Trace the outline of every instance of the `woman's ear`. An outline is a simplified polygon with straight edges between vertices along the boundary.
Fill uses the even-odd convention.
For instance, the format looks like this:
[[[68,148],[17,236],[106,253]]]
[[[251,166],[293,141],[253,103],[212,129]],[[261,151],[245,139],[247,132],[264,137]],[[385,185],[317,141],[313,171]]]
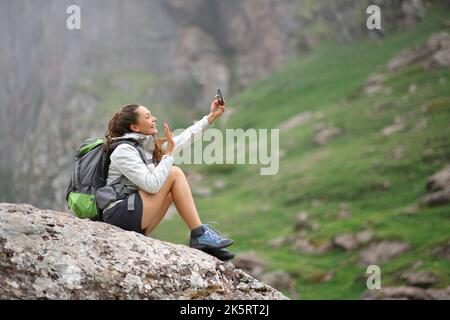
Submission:
[[[139,127],[135,124],[131,124],[130,127],[130,128],[132,131],[137,132],[139,133],[140,131]]]

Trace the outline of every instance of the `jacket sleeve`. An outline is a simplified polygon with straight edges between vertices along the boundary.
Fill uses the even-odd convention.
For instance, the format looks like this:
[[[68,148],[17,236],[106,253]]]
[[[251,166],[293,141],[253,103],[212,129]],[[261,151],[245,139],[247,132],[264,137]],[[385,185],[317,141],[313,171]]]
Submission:
[[[149,193],[158,193],[165,182],[169,174],[169,172],[174,160],[172,156],[164,155],[159,163],[154,170],[149,169],[145,163],[142,160],[137,150],[132,146],[124,144],[118,146],[111,156],[111,164],[114,164],[123,175],[129,180],[141,189]]]
[[[211,125],[210,125],[207,119],[207,115],[205,115],[202,119],[184,130],[183,132],[178,135],[173,137],[174,143],[175,144],[173,152],[175,153],[176,152],[192,142],[192,137],[196,134],[200,132],[202,132],[207,128],[213,126]],[[167,147],[167,142],[163,143],[163,148],[166,149]]]

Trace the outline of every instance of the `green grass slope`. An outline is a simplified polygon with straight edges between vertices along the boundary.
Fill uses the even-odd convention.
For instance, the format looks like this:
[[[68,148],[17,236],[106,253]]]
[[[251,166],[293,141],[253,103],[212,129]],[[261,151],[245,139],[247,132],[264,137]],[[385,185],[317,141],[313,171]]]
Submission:
[[[317,225],[317,229],[305,231],[303,236],[316,245],[331,240],[337,235],[369,229],[373,231],[376,240],[401,240],[409,243],[410,247],[405,253],[381,266],[382,286],[406,284],[398,276],[398,272],[408,269],[417,261],[423,261],[418,270],[430,270],[440,278],[435,288],[450,286],[450,262],[430,254],[430,249],[450,239],[450,205],[420,209],[418,213],[410,214],[404,209],[416,203],[426,194],[425,179],[450,162],[450,70],[425,71],[417,64],[393,73],[386,72],[386,65],[391,58],[404,49],[425,43],[431,34],[444,29],[443,22],[450,18],[449,11],[432,9],[422,23],[408,32],[390,35],[381,43],[368,40],[349,46],[328,45],[310,55],[298,58],[229,102],[229,110],[234,112],[222,128],[275,128],[294,115],[305,112],[314,112],[314,117],[307,123],[280,133],[280,148],[283,153],[278,174],[270,176],[260,176],[258,165],[244,165],[180,166],[187,170],[196,169],[203,175],[202,186],[212,188],[212,195],[194,197],[203,221],[216,221],[220,223],[219,229],[236,240],[232,248],[236,252],[253,250],[268,262],[267,271],[282,269],[290,273],[295,281],[295,288],[302,299],[360,299],[366,288],[366,269],[358,263],[360,249],[348,252],[336,247],[323,255],[298,253],[288,244],[276,249],[269,244],[272,239],[293,234],[296,214],[303,211],[308,212],[310,222]],[[186,244],[189,232],[179,216],[162,221],[151,237]],[[382,84],[386,90],[368,97],[363,91],[365,79],[376,72],[385,73],[387,77]],[[324,146],[314,142],[315,130],[318,126],[342,128],[342,133]],[[388,136],[382,134],[382,129],[395,123],[396,117],[405,124],[403,130]],[[337,218],[343,202],[352,215],[345,219]],[[222,180],[226,185],[224,189],[213,187],[216,180]],[[404,154],[397,158],[391,155],[400,148]],[[319,280],[329,272],[333,276],[327,281]],[[415,85],[417,90],[410,90],[411,85]]]

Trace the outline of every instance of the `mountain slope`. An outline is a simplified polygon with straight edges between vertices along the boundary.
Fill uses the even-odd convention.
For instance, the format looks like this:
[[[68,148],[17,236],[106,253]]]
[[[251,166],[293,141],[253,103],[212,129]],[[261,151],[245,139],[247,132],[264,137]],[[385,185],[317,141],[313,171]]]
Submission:
[[[188,172],[198,170],[202,177],[200,183],[192,182],[197,204],[204,221],[214,220],[220,222],[219,229],[235,240],[234,251],[253,251],[268,262],[267,271],[282,269],[290,274],[302,299],[360,299],[366,288],[366,278],[367,254],[380,250],[384,253],[383,244],[399,250],[381,264],[382,286],[405,285],[404,272],[432,272],[436,279],[432,287],[439,288],[449,285],[450,262],[433,254],[433,250],[450,239],[449,205],[430,207],[416,205],[426,193],[425,186],[427,178],[450,162],[450,68],[426,72],[420,63],[414,63],[395,71],[388,71],[387,62],[403,50],[426,43],[431,34],[444,30],[450,15],[448,9],[435,7],[415,29],[404,33],[389,35],[381,44],[369,40],[350,46],[327,45],[314,53],[294,60],[268,78],[242,93],[229,103],[231,115],[222,128],[286,128],[280,131],[281,160],[278,175],[260,176],[258,166],[216,165],[199,167],[181,165]],[[160,239],[186,243],[188,235],[185,224],[178,217],[165,220],[152,236]],[[342,249],[349,243],[342,240],[366,230],[373,246],[359,244]],[[364,83],[373,74],[379,74],[375,89]],[[304,124],[287,123],[296,115],[300,120],[303,113]],[[196,192],[200,187],[210,187],[209,192]]]

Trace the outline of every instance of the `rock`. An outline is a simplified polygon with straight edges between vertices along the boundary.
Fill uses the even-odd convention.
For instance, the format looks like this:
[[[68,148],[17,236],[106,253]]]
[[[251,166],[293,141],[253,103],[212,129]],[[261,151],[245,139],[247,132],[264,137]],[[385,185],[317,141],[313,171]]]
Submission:
[[[448,203],[450,203],[450,187],[446,188],[446,189],[434,192],[434,193],[424,196],[421,200],[421,204],[428,206],[437,206],[444,205]]]
[[[450,45],[450,36],[448,32],[444,31],[443,32],[433,33],[428,40],[427,45],[428,47],[436,49],[449,47]]]
[[[227,184],[224,180],[220,179],[213,181],[213,185],[216,189],[221,190],[225,189],[227,185]]]
[[[410,94],[414,94],[417,91],[418,87],[416,84],[411,84],[408,89],[408,93]]]
[[[361,251],[360,256],[360,263],[364,265],[380,265],[388,261],[392,260],[404,252],[409,248],[409,244],[405,242],[395,241],[382,241],[380,242],[371,244],[370,246]]]
[[[26,204],[9,204],[1,203],[0,208],[0,277],[2,283],[0,290],[0,299],[200,299],[287,299],[282,294],[251,277],[229,263],[224,263],[207,254],[183,245],[172,244],[143,236],[134,232],[129,232],[108,224],[79,219],[66,213],[49,210],[41,210]]]
[[[373,239],[374,235],[371,230],[364,230],[356,234],[352,233],[347,233],[336,236],[333,240],[333,244],[337,247],[343,248],[344,250],[349,251],[355,250],[355,249],[368,243]]]
[[[316,274],[315,274],[311,277],[311,281],[315,283],[318,283],[327,282],[333,279],[333,272],[321,272]]]
[[[299,253],[306,254],[319,254],[319,255],[323,254],[327,252],[332,249],[332,244],[330,241],[326,241],[317,245],[313,244],[310,240],[300,237],[294,240],[292,245],[293,249]]]
[[[261,277],[261,281],[272,287],[277,289],[278,290],[293,290],[295,285],[294,281],[290,275],[285,271],[279,270],[278,270],[266,273]]]
[[[346,210],[340,210],[338,214],[337,213],[337,218],[340,219],[346,219],[351,218],[351,212]]]
[[[450,286],[446,287],[448,288],[442,289],[428,289],[427,292],[436,300],[450,300]]]
[[[388,70],[392,72],[417,62],[424,62],[425,69],[429,70],[441,68],[445,68],[450,66],[450,35],[446,32],[440,32],[432,35],[426,44],[419,47],[407,49],[396,56],[388,63]]]
[[[295,289],[295,282],[291,275],[285,271],[281,270],[274,270],[276,271],[269,272],[262,275],[261,280],[264,283],[278,290],[282,290],[287,292],[291,299],[299,299],[299,295]]]
[[[206,197],[211,195],[212,193],[212,189],[209,187],[204,187],[198,186],[194,188],[192,188],[192,190],[193,194],[197,195],[201,197]]]
[[[431,254],[439,257],[443,259],[450,260],[450,240],[445,244],[439,245],[435,247],[431,250]]]
[[[330,127],[332,128],[327,128],[322,130],[316,134],[314,141],[318,144],[320,145],[324,145],[328,143],[331,140],[340,135],[343,131],[342,129],[334,127]]]
[[[286,244],[287,244],[288,240],[286,237],[282,236],[277,238],[276,238],[269,241],[269,245],[275,249],[277,249]]]
[[[237,254],[234,259],[234,264],[236,268],[240,268],[245,272],[257,278],[261,277],[266,266],[266,262],[256,255],[256,252],[252,251],[246,252],[241,252]]]
[[[421,131],[427,128],[428,126],[428,122],[426,118],[423,118],[419,119],[413,128],[412,131],[415,132]]]
[[[370,230],[364,230],[356,234],[356,239],[359,245],[364,245],[368,243],[373,240],[374,236],[373,232]]]
[[[417,204],[412,204],[414,205],[411,205],[407,207],[403,210],[403,213],[412,215],[416,214],[420,212],[419,207]]]
[[[381,182],[376,184],[377,189],[379,189],[381,191],[388,191],[391,187],[391,183],[388,181],[383,181]]]
[[[421,288],[412,287],[408,287],[404,286],[405,287],[385,287],[380,289],[372,290],[366,290],[363,295],[363,299],[368,300],[380,300],[389,299],[426,300],[431,300],[435,297],[426,290]]]
[[[425,69],[429,71],[446,68],[450,67],[450,45],[449,47],[443,48],[434,53],[431,57],[431,58],[426,61],[424,65]]]
[[[415,270],[419,268],[424,264],[422,260],[418,260],[416,261],[415,261],[413,265],[411,267],[412,270]]]
[[[338,247],[340,247],[347,251],[351,251],[357,248],[358,247],[358,243],[354,234],[350,233],[346,233],[335,237],[333,241],[334,245]]]
[[[437,50],[437,47],[425,46],[420,47],[407,49],[402,52],[396,56],[389,62],[388,67],[389,72],[393,72],[412,64],[421,61],[430,56],[433,52]]]
[[[438,282],[438,277],[431,272],[427,271],[423,271],[421,272],[407,272],[401,275],[401,279],[406,280],[406,283],[411,286],[419,287],[423,288],[427,288],[432,286]]]
[[[295,219],[294,230],[296,231],[303,230],[311,230],[313,229],[313,225],[308,221],[308,214],[305,212],[301,212],[297,214]]]
[[[340,203],[340,210],[337,216],[340,219],[346,219],[351,217],[351,211],[350,213],[349,207],[347,203]]]
[[[445,189],[449,187],[450,187],[450,165],[449,165],[444,168],[433,175],[426,181],[426,189],[429,191],[436,191]]]
[[[368,77],[364,85],[364,91],[366,95],[370,96],[374,94],[382,92],[384,89],[382,85],[382,83],[386,78],[386,76],[382,74],[373,74]]]
[[[441,33],[434,34],[429,40],[427,44],[428,46],[434,48],[438,48],[432,55],[424,64],[426,70],[433,70],[450,67],[450,35],[446,32],[439,32]]]
[[[277,126],[279,128],[280,132],[284,132],[289,130],[303,125],[309,122],[314,117],[314,113],[310,112],[306,112],[304,113],[300,113],[296,115],[293,116],[287,120],[281,123]]]
[[[382,130],[382,134],[385,136],[389,136],[395,133],[403,131],[405,127],[405,123],[403,122],[398,122],[394,124],[386,127]]]

